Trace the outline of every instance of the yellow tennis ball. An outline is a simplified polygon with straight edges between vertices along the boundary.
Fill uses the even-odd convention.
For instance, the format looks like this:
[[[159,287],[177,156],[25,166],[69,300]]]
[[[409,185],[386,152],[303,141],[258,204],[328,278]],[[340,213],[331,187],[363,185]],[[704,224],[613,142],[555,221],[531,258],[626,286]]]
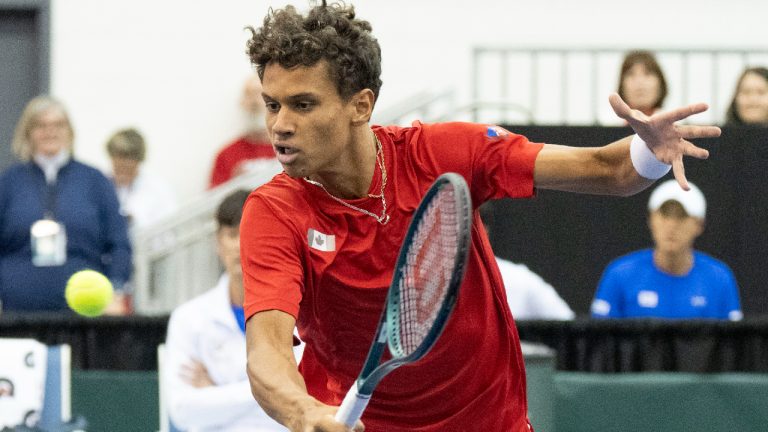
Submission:
[[[100,315],[108,305],[112,302],[113,294],[113,287],[109,279],[99,272],[92,270],[84,270],[74,273],[68,280],[65,291],[65,299],[70,308],[82,316],[93,317]]]

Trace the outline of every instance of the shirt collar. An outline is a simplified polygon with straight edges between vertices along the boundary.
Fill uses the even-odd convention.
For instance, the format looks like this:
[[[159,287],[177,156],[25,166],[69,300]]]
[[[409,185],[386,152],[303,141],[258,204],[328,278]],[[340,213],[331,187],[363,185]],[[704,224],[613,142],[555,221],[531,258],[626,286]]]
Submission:
[[[36,154],[33,157],[34,162],[41,168],[45,175],[46,181],[49,185],[56,181],[59,170],[70,160],[70,152],[64,148],[56,154],[51,156]]]

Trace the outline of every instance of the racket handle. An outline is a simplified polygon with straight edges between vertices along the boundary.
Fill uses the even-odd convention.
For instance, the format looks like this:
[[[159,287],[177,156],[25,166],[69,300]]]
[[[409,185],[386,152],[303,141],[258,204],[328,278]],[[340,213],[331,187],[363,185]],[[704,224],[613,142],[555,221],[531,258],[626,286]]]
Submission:
[[[349,428],[353,428],[355,424],[361,417],[370,400],[371,395],[360,395],[357,390],[357,385],[355,382],[346,395],[335,416],[336,421],[343,423]]]

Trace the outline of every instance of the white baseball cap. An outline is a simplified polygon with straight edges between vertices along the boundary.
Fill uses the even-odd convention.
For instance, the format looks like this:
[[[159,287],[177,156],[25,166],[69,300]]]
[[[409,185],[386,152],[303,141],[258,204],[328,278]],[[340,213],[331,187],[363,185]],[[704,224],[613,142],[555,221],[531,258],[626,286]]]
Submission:
[[[676,180],[672,179],[664,182],[657,186],[650,196],[648,203],[648,207],[649,211],[657,211],[666,201],[673,200],[679,202],[689,216],[705,219],[706,209],[706,200],[700,189],[692,183],[689,182],[690,190],[686,191],[681,188]]]

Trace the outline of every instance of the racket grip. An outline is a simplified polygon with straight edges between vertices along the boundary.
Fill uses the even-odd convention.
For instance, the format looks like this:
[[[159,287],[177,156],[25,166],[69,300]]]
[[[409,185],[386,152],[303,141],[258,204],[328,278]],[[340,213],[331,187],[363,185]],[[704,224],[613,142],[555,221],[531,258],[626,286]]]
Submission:
[[[347,393],[335,416],[336,421],[343,423],[349,428],[353,428],[355,424],[361,417],[370,400],[371,395],[360,395],[357,390],[357,385],[355,382]]]

